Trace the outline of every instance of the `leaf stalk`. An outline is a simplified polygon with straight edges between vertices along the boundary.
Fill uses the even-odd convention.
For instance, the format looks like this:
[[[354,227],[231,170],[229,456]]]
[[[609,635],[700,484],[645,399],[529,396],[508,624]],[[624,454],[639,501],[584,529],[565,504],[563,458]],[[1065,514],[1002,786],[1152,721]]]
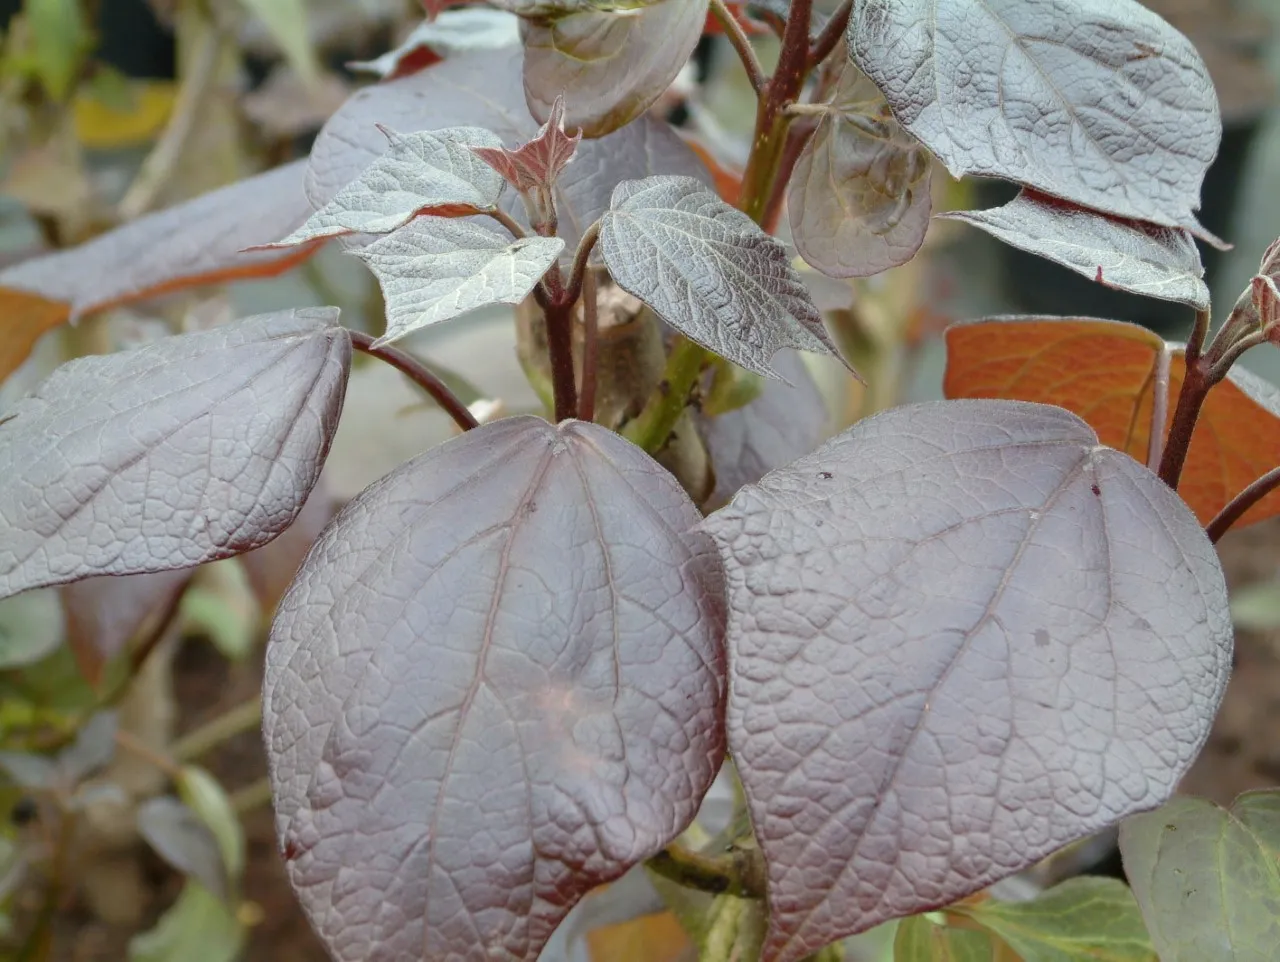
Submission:
[[[455,422],[464,432],[480,425],[466,406],[457,398],[441,379],[408,353],[387,345],[375,346],[375,339],[369,334],[353,330],[347,330],[355,348],[392,366],[408,377],[428,394]]]
[[[820,65],[837,45],[843,36],[851,14],[854,0],[844,0],[824,26],[809,52],[808,63],[810,69]]]
[[[1217,543],[1221,537],[1255,505],[1265,497],[1280,487],[1280,466],[1269,471],[1253,482],[1233,498],[1210,522],[1205,528],[1206,534],[1213,543]]]
[[[648,868],[660,876],[685,887],[715,894],[728,892],[758,899],[765,896],[766,881],[763,863],[758,851],[733,847],[726,855],[709,855],[693,851],[673,843],[645,863]]]
[[[753,48],[741,24],[728,9],[724,0],[710,0],[710,9],[723,28],[728,39],[736,51],[754,91],[759,95],[768,81],[767,77]]]

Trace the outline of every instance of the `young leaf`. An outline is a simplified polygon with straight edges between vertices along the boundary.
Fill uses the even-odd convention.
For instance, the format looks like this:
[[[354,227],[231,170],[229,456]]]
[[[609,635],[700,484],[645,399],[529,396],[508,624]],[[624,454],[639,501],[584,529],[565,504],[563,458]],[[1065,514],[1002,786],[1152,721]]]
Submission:
[[[741,212],[722,201],[703,183],[691,178],[666,176],[623,182],[614,191],[610,208],[601,219],[600,252],[617,285],[646,303],[670,325],[698,343],[750,371],[780,379],[770,362],[775,353],[785,347],[839,356],[823,326],[821,316],[782,245]]]
[[[28,355],[37,338],[48,329],[97,310],[201,284],[221,283],[239,278],[276,275],[313,255],[315,246],[293,251],[243,251],[248,245],[263,244],[289,233],[306,219],[312,209],[300,185],[305,168],[301,160],[140,218],[80,246],[23,262],[0,273],[0,310],[5,316],[5,334],[0,339],[0,380],[13,371]]]
[[[382,956],[432,961],[488,954],[532,962],[556,925],[583,894],[657,851],[688,826],[723,757],[720,568],[705,536],[689,532],[700,514],[671,476],[635,447],[597,425],[516,417],[476,428],[408,462],[353,500],[319,539],[278,611],[268,650],[264,720],[280,838],[300,900],[336,960],[364,962],[373,944]],[[375,872],[348,873],[353,864],[383,867]]]
[[[494,210],[503,188],[503,179],[472,153],[472,146],[493,147],[502,143],[496,134],[479,127],[457,127],[407,134],[380,127],[389,142],[388,150],[291,234],[267,247],[287,247],[346,233],[384,234],[398,229],[419,214],[436,213],[456,216]]]
[[[1101,214],[1024,188],[1014,200],[1000,208],[977,211],[949,212],[938,216],[963,221],[989,233],[1008,244],[1039,255],[1114,289],[1187,304],[1201,311],[1209,308],[1209,293],[1198,249],[1189,234],[1181,228],[1163,227]]]
[[[1120,827],[1120,843],[1125,869],[1161,962],[1201,962],[1210,958],[1240,962],[1270,962],[1280,941],[1280,821],[1274,791],[1241,794],[1229,811],[1203,799],[1180,797],[1155,811],[1128,819]]]
[[[164,339],[128,352],[77,359],[59,368],[35,393],[15,406],[0,427],[0,521],[7,531],[0,547],[0,598],[33,587],[62,584],[92,576],[133,574],[183,568],[240,553],[268,542],[292,522],[318,476],[341,409],[350,362],[351,340],[336,324],[336,309],[294,310],[259,316],[205,332]]]
[[[476,146],[473,151],[509,183],[522,192],[551,188],[556,182],[561,171],[573,158],[582,137],[581,129],[572,138],[566,134],[564,123],[564,98],[558,97],[547,120],[533,139],[514,150],[503,147]]]
[[[418,218],[404,228],[354,253],[367,263],[379,281],[387,305],[387,331],[377,344],[385,344],[432,324],[459,316],[478,308],[497,303],[520,304],[563,251],[564,241],[557,237],[529,237],[513,240],[504,232],[475,223],[428,216]]]
[[[206,824],[189,808],[175,797],[161,796],[146,801],[138,808],[136,822],[139,834],[168,864],[183,874],[192,877],[220,899],[226,901],[230,895],[231,886],[227,867],[223,861],[217,840]]]
[[[895,935],[893,957],[894,962],[992,962],[993,948],[991,937],[986,933],[937,924],[922,916],[917,915],[902,920]]]
[[[1027,962],[1071,962],[1089,960],[1109,962],[1158,962],[1136,901],[1128,886],[1115,878],[1079,877],[1067,880],[1027,902],[1007,902],[990,899],[953,906],[951,910],[963,914],[995,933]]]
[[[1167,798],[1203,744],[1227,681],[1232,645],[1224,579],[1211,543],[1178,496],[1132,459],[1104,447],[1084,422],[1059,408],[1004,401],[946,401],[895,409],[859,423],[812,454],[748,487],[706,521],[727,566],[730,664],[729,737],[768,869],[771,928],[764,959],[793,962],[835,940],[887,920],[946,905],[1032,864],[1062,846]]]
[[[188,881],[174,904],[169,908],[152,929],[134,936],[129,942],[127,962],[234,962],[240,957],[246,938],[245,930],[235,913],[212,893],[197,882]]]
[[[1202,179],[1217,150],[1222,131],[1217,101],[1206,67],[1190,41],[1133,0],[866,0],[855,5],[846,37],[854,61],[882,90],[902,125],[936,155],[956,177],[970,174],[1001,177],[1100,211],[1209,236],[1195,219]]]
[[[994,318],[953,326],[946,331],[947,364],[943,393],[952,398],[1009,398],[1060,405],[1086,419],[1103,442],[1145,462],[1149,443],[1154,376],[1161,353],[1170,351],[1170,394],[1166,427],[1170,423],[1186,368],[1181,348],[1136,325],[1104,320],[1043,317]],[[1190,447],[1178,493],[1206,524],[1244,487],[1280,462],[1280,390],[1238,366],[1209,393]],[[1280,493],[1265,498],[1245,515],[1242,524],[1256,523],[1280,512]]]
[[[617,130],[639,117],[671,84],[696,47],[708,10],[708,0],[658,0],[622,14],[589,9],[560,16],[522,20],[521,31],[525,48],[523,79],[529,110],[540,122],[549,118],[555,99],[564,94],[569,106],[566,124],[581,129],[587,138],[597,138]]]
[[[98,686],[106,663],[120,653],[148,619],[174,600],[193,573],[188,570],[172,570],[124,577],[88,578],[63,586],[60,591],[67,622],[67,639],[81,674],[91,685]]]
[[[900,128],[875,86],[851,64],[844,65],[833,101],[800,156],[788,186],[787,202],[793,239],[800,254],[813,267],[833,277],[869,276],[911,260],[925,239],[931,211],[930,180],[931,161],[927,152]]]
[[[374,123],[412,130],[434,129],[454,125],[475,125],[494,131],[508,147],[516,147],[537,135],[538,126],[529,115],[520,86],[521,55],[518,47],[502,51],[459,55],[423,73],[360,90],[330,119],[313,145],[306,183],[308,195],[316,210],[326,205],[341,188],[357,177],[383,149],[385,142]],[[559,234],[572,249],[585,229],[608,207],[611,191],[620,181],[657,174],[673,174],[711,179],[690,148],[664,123],[647,116],[606,137],[580,143],[574,162],[565,168],[554,193],[559,214]],[[523,224],[525,216],[519,196],[510,191],[501,206]]]
[[[407,76],[450,56],[477,51],[494,51],[519,44],[519,19],[510,13],[484,7],[470,7],[462,9],[442,11],[434,21],[420,23],[397,48],[371,61],[347,63],[350,70],[374,73],[383,81]]]

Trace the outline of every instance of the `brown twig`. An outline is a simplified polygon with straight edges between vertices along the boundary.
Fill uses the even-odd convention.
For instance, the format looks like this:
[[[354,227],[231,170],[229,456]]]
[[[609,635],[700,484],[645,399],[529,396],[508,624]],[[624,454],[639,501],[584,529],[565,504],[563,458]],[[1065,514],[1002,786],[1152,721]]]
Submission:
[[[1188,364],[1158,471],[1160,478],[1170,487],[1176,490],[1178,486],[1196,424],[1203,404],[1214,383],[1202,357],[1194,364]]]
[[[357,349],[389,364],[411,379],[427,393],[449,414],[463,431],[478,427],[478,422],[468,409],[436,375],[408,353],[387,345],[375,346],[375,339],[370,335],[360,331],[348,330],[353,346]]]
[[[1277,467],[1258,478],[1232,499],[1210,522],[1205,529],[1207,535],[1214,544],[1257,503],[1280,486],[1280,467]]]

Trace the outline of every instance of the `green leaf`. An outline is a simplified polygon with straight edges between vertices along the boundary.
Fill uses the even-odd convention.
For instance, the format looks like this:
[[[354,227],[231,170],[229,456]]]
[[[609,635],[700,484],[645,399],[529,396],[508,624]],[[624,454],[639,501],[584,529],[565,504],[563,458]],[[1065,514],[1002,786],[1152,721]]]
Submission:
[[[1117,879],[1080,877],[1063,882],[1030,901],[1017,903],[988,900],[975,904],[961,904],[952,908],[995,932],[1027,962],[1157,962],[1136,901],[1128,887]]]
[[[1280,626],[1280,580],[1272,580],[1248,585],[1232,593],[1230,600],[1230,609],[1233,622],[1237,628],[1259,631],[1269,630]]]
[[[243,6],[252,14],[260,19],[280,48],[287,62],[307,85],[317,83],[319,76],[319,64],[307,27],[307,0],[240,0]]]
[[[135,936],[129,943],[128,962],[235,962],[244,944],[246,931],[235,915],[213,894],[196,882],[188,881],[178,899],[151,930]]]
[[[0,670],[16,668],[33,664],[53,652],[62,640],[64,633],[64,619],[57,592],[49,590],[27,592],[0,601]]]
[[[899,924],[894,944],[894,962],[992,962],[993,946],[989,935],[983,932],[954,928],[932,922],[924,914],[903,919]]]
[[[227,559],[205,567],[197,584],[186,591],[181,601],[180,616],[188,627],[204,634],[225,657],[237,662],[247,656],[256,638],[260,614],[245,571],[236,559]]]
[[[75,85],[82,58],[91,44],[91,37],[79,0],[25,0],[24,11],[32,38],[36,72],[44,86],[54,100],[65,101]]]
[[[242,827],[222,786],[203,768],[188,765],[181,769],[176,781],[179,796],[186,805],[200,817],[216,839],[223,863],[233,884],[238,881],[243,872],[245,863],[245,839]]]
[[[1273,962],[1280,939],[1280,867],[1277,846],[1280,841],[1280,795],[1273,791],[1249,793],[1238,798],[1230,811],[1203,799],[1177,798],[1153,812],[1131,817],[1121,824],[1120,843],[1126,871],[1161,962]]]

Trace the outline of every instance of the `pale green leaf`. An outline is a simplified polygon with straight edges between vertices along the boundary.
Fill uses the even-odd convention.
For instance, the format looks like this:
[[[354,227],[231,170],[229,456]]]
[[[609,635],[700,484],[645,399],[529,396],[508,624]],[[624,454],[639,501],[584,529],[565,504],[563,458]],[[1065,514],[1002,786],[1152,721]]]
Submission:
[[[1248,585],[1231,593],[1230,604],[1232,620],[1236,627],[1248,630],[1264,631],[1280,627],[1280,580],[1271,580]]]
[[[319,63],[307,27],[307,0],[240,0],[243,6],[263,23],[290,64],[304,82],[309,85],[319,81]]]
[[[1230,812],[1204,799],[1179,797],[1153,812],[1131,817],[1121,824],[1120,843],[1126,871],[1161,962],[1274,962],[1280,941],[1280,867],[1274,846],[1280,833],[1280,815],[1274,793],[1251,793],[1240,798]]]
[[[25,0],[24,12],[31,33],[36,70],[44,86],[55,100],[64,101],[75,85],[82,59],[90,44],[90,35],[79,0]]]
[[[922,914],[903,919],[899,924],[894,944],[894,962],[992,962],[993,948],[990,936],[984,932],[954,928],[935,923]]]
[[[160,919],[154,928],[131,939],[128,950],[128,962],[234,962],[239,956],[245,940],[245,930],[233,912],[211,892],[196,882],[189,880],[175,903]]]
[[[62,640],[64,633],[64,617],[57,592],[52,589],[26,592],[0,601],[0,670],[22,667],[37,662],[52,652]]]
[[[988,900],[975,904],[961,904],[955,908],[994,932],[1028,962],[1156,962],[1156,957],[1135,899],[1127,886],[1117,879],[1083,877],[1067,880],[1027,902],[1007,902]]]
[[[176,780],[177,790],[182,801],[199,816],[215,838],[224,864],[233,883],[243,874],[245,862],[245,839],[242,827],[222,786],[206,771],[200,767],[188,765],[182,768]]]

